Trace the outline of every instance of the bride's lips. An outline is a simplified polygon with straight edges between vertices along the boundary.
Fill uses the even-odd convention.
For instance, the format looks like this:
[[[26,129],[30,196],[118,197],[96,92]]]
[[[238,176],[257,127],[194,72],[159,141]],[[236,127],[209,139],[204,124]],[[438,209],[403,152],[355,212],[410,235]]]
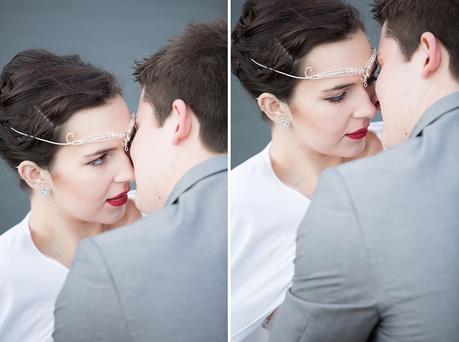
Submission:
[[[116,195],[116,196],[106,200],[106,202],[113,206],[118,207],[119,207],[127,203],[128,199],[127,193],[129,192],[127,191]]]
[[[357,131],[350,133],[346,134],[346,136],[354,140],[359,140],[363,138],[367,135],[368,131],[368,127],[365,127]]]

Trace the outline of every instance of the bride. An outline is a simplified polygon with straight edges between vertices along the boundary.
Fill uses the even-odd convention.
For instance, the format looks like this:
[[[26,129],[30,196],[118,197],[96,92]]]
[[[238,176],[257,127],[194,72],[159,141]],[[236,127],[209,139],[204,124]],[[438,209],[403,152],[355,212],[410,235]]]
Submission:
[[[16,55],[3,69],[0,79],[0,155],[19,176],[21,188],[29,194],[31,210],[22,221],[0,236],[0,341],[50,341],[54,323],[53,317],[54,303],[67,274],[78,242],[82,239],[129,223],[141,217],[140,213],[129,199],[128,194],[133,176],[133,169],[127,150],[135,128],[135,116],[131,116],[116,79],[110,74],[82,61],[79,56],[57,56],[45,50],[26,50]]]
[[[377,110],[378,104],[374,94],[374,84],[376,68],[376,52],[371,48],[356,9],[337,0],[311,1],[248,0],[232,33],[232,71],[250,95],[256,100],[264,119],[271,128],[272,140],[264,150],[232,170],[231,248],[232,282],[232,341],[265,341],[269,335],[268,326],[271,315],[282,302],[291,284],[294,271],[295,241],[297,229],[309,205],[321,173],[325,168],[372,155],[383,149],[374,131],[376,126],[369,124]]]

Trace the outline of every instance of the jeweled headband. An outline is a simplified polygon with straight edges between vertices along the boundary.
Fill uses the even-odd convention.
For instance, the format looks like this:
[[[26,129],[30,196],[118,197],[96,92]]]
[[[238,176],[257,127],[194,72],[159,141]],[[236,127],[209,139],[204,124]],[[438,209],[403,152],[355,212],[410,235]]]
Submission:
[[[286,76],[297,79],[306,80],[316,80],[330,78],[340,77],[344,77],[356,75],[357,76],[361,76],[364,87],[368,87],[368,79],[370,78],[374,64],[375,64],[377,55],[377,50],[373,48],[373,52],[369,59],[364,68],[352,67],[341,68],[328,71],[322,72],[316,74],[312,74],[314,68],[310,67],[306,67],[304,72],[305,76],[297,76],[286,73],[269,67],[258,62],[251,58],[250,59],[252,62],[261,67],[272,71],[280,74]]]
[[[73,140],[75,136],[75,132],[70,132],[66,134],[66,142],[58,142],[52,141],[45,139],[21,132],[10,126],[9,127],[10,129],[18,134],[51,144],[63,146],[72,145],[80,145],[100,142],[114,140],[123,140],[123,146],[126,152],[128,151],[129,147],[129,143],[133,135],[135,126],[136,114],[131,112],[131,118],[125,131],[126,132],[112,132],[97,134]]]

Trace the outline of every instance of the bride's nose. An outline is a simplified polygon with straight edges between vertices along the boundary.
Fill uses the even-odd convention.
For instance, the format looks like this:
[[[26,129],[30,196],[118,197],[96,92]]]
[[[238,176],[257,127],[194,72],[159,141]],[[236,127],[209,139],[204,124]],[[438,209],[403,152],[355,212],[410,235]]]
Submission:
[[[369,96],[371,101],[375,107],[377,111],[380,111],[380,104],[379,99],[376,93],[376,82],[373,82],[372,84],[367,87],[367,91],[368,95]]]
[[[128,155],[124,154],[120,159],[120,160],[117,166],[116,173],[114,179],[115,182],[123,183],[128,182],[133,182],[134,180],[134,172],[132,163]]]
[[[376,104],[370,94],[365,91],[364,91],[359,102],[359,105],[355,109],[353,113],[353,117],[356,118],[367,118],[371,120],[376,114],[377,111]]]

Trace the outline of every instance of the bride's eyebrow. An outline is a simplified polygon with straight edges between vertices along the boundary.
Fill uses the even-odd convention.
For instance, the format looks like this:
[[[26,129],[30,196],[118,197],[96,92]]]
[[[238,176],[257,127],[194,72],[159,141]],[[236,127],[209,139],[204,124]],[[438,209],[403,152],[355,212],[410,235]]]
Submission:
[[[346,84],[338,85],[332,88],[324,90],[321,91],[323,92],[328,92],[344,89],[355,85],[355,83],[350,83]]]
[[[106,153],[110,152],[111,151],[116,150],[116,148],[112,147],[110,148],[102,149],[90,154],[83,156],[85,158],[92,157]]]

